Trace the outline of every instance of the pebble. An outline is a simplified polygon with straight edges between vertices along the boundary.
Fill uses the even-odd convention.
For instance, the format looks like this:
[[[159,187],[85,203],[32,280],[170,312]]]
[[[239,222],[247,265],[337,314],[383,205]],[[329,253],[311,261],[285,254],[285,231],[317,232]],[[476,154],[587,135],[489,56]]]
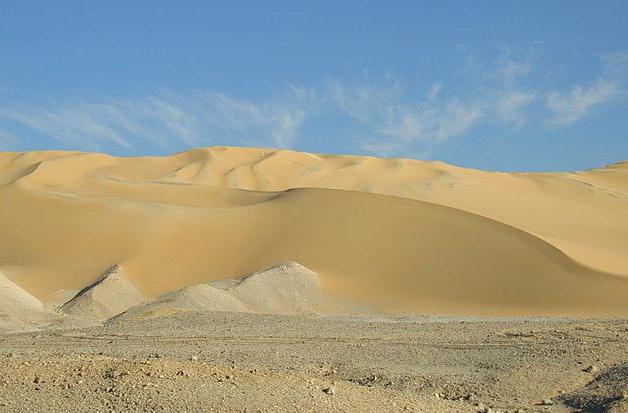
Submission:
[[[334,387],[328,387],[323,389],[323,392],[329,395],[334,395],[336,392]]]
[[[591,365],[584,369],[584,373],[585,372],[593,374],[597,373],[599,370],[599,368],[598,367],[594,365]]]
[[[190,359],[192,361],[197,361],[199,360],[198,356],[191,356]]]
[[[543,399],[541,402],[541,404],[545,406],[549,406],[554,404],[554,401],[551,399]]]

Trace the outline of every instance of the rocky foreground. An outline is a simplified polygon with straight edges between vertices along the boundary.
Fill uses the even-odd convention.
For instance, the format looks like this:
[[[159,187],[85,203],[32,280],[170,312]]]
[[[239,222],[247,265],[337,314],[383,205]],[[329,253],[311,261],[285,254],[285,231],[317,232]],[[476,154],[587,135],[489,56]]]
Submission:
[[[0,336],[0,412],[45,412],[178,411],[182,412],[223,411],[232,412],[303,411],[516,412],[628,412],[628,320],[613,321],[444,319],[434,318],[349,319],[290,316],[273,316],[231,313],[188,313],[142,320],[113,320],[100,327],[27,333]]]

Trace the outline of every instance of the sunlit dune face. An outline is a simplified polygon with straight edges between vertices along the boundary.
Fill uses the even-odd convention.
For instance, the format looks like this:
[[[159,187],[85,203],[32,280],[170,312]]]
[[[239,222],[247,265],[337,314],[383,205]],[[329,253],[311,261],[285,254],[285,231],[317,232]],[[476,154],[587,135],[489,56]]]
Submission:
[[[63,291],[75,292],[94,282],[104,270],[118,263],[126,276],[145,296],[152,297],[189,285],[244,276],[283,261],[295,261],[318,274],[324,292],[396,312],[490,315],[628,315],[628,168],[625,163],[587,172],[542,174],[505,174],[463,169],[437,162],[309,154],[282,150],[209,147],[165,157],[118,158],[97,154],[50,152],[0,155],[0,269],[9,279],[46,303],[55,302]]]

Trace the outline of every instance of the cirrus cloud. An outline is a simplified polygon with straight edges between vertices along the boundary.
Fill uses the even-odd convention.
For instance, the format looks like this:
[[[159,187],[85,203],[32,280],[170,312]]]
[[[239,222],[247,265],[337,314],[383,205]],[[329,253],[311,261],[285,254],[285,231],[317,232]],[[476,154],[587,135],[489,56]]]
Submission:
[[[478,75],[477,67],[472,71],[469,79],[453,93],[448,83],[430,81],[419,87],[411,87],[399,79],[380,81],[364,78],[350,81],[327,81],[315,87],[287,85],[265,99],[252,100],[213,91],[170,92],[137,97],[109,98],[98,100],[68,100],[21,104],[0,104],[0,146],[15,146],[15,127],[37,132],[69,147],[92,150],[104,148],[134,148],[148,144],[167,149],[228,143],[237,145],[291,147],[311,138],[319,125],[329,123],[330,119],[345,126],[339,138],[377,155],[423,156],[433,148],[448,141],[469,136],[481,124],[515,127],[567,127],[586,117],[592,110],[624,94],[628,62],[628,52],[605,56],[603,69],[593,82],[556,89],[543,84],[535,85],[528,81],[535,68],[525,55],[510,53]]]

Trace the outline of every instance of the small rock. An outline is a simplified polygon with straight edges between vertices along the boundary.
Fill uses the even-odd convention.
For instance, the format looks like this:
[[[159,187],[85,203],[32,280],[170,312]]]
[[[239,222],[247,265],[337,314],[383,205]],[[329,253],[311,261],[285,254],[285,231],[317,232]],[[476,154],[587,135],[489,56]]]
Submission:
[[[323,392],[329,395],[334,395],[336,392],[334,387],[327,387],[322,390]]]
[[[42,382],[41,378],[37,376],[37,377],[34,378],[33,383],[38,384]]]
[[[548,406],[555,404],[553,403],[555,402],[551,399],[544,399],[541,401],[541,405]]]
[[[599,368],[598,367],[594,365],[591,365],[589,366],[582,371],[593,374],[597,373],[599,370]]]
[[[190,359],[192,361],[197,361],[199,360],[198,356],[191,356]]]

